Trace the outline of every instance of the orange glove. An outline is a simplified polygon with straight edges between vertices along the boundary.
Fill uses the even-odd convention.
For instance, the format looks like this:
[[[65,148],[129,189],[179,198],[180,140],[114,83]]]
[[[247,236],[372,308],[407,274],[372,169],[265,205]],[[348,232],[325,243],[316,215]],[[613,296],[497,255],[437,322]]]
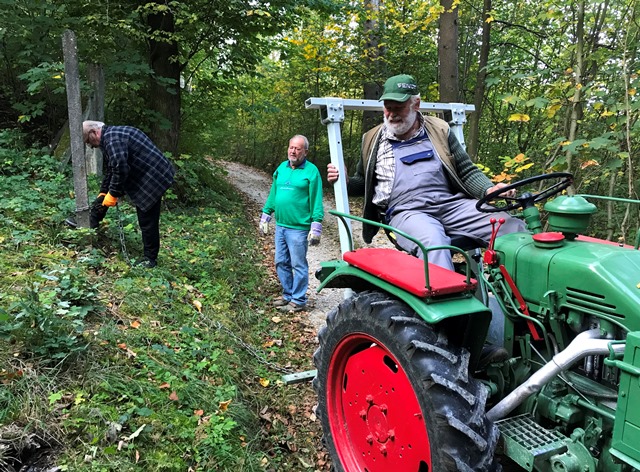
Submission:
[[[109,193],[107,193],[104,198],[103,202],[102,203],[103,206],[112,207],[116,205],[118,201],[118,197],[114,197]]]
[[[106,193],[99,193],[98,197],[97,198],[103,197],[107,195]]]

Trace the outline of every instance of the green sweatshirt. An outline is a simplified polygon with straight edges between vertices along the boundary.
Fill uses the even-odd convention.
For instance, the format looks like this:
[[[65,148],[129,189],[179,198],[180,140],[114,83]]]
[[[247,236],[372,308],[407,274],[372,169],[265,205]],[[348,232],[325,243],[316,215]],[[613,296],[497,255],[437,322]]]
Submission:
[[[324,214],[321,176],[317,167],[306,159],[300,166],[292,169],[288,160],[280,164],[274,173],[272,186],[268,197],[262,211],[270,215],[275,212],[275,217],[277,225],[292,229],[303,230],[309,230],[312,222],[322,222]]]

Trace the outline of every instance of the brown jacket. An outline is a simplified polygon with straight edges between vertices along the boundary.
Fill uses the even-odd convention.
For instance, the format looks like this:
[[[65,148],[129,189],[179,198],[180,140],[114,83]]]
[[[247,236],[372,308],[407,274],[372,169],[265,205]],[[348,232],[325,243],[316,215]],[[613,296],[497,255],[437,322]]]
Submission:
[[[424,116],[424,127],[440,158],[450,180],[455,187],[473,198],[480,198],[485,195],[487,189],[494,185],[473,163],[454,135],[450,131],[449,125],[444,121],[438,118],[430,116]],[[350,178],[348,188],[350,195],[365,195],[363,217],[373,221],[379,222],[381,209],[372,202],[375,185],[375,166],[383,124],[375,127],[363,135],[362,144],[362,158],[358,163],[355,175]],[[376,225],[363,224],[363,240],[369,244],[380,229]]]

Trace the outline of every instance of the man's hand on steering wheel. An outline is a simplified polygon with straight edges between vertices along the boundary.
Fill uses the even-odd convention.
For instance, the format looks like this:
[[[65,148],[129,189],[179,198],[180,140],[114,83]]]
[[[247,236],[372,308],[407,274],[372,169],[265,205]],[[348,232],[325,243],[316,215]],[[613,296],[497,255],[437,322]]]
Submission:
[[[508,185],[498,184],[488,190],[486,194],[476,204],[476,209],[481,212],[492,213],[503,211],[508,211],[520,208],[527,208],[538,202],[546,199],[563,191],[573,183],[573,174],[561,172],[544,174],[527,178]],[[535,193],[526,192],[519,196],[515,196],[516,190],[536,182],[551,179],[559,179],[559,181]],[[505,200],[506,204],[502,206],[486,206],[487,203],[497,199]]]
[[[494,186],[489,188],[485,193],[485,195],[487,195],[495,192],[508,186],[507,185],[503,183],[499,183]],[[515,197],[516,193],[516,189],[510,189],[499,194],[500,197]]]

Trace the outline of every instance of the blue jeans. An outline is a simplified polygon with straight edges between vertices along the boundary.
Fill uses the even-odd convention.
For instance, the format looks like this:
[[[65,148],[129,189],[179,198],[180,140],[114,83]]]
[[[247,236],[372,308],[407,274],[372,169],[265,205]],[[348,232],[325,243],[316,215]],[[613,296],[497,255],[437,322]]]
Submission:
[[[307,301],[306,293],[309,281],[307,255],[308,241],[307,243],[308,231],[291,229],[276,225],[275,236],[275,261],[276,271],[283,289],[282,293],[283,299],[291,301],[299,305],[306,305]]]

